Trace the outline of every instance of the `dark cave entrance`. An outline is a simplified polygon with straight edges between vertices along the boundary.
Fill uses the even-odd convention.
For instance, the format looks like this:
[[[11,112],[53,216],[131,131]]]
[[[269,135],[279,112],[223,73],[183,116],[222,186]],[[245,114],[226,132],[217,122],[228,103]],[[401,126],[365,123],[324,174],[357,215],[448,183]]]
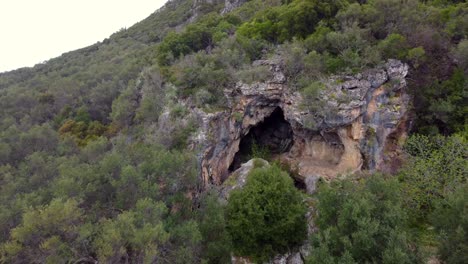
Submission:
[[[293,144],[293,132],[290,124],[285,120],[283,110],[279,107],[277,107],[270,116],[266,117],[263,121],[251,128],[247,135],[242,138],[239,145],[239,150],[236,154],[229,168],[229,172],[233,172],[241,166],[241,164],[258,155],[255,154],[262,154],[269,157],[260,157],[268,159],[282,153],[288,152]]]

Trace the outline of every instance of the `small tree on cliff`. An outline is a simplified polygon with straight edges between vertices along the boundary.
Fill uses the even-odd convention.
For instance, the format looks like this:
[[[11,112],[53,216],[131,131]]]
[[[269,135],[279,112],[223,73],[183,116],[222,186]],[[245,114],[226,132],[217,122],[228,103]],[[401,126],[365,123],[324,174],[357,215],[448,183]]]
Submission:
[[[258,262],[266,261],[277,253],[283,253],[292,247],[299,245],[306,237],[306,223],[305,218],[306,208],[302,200],[301,193],[294,187],[292,179],[283,171],[277,166],[272,166],[268,168],[258,168],[253,170],[249,175],[245,187],[241,190],[236,190],[231,193],[227,208],[227,227],[232,239],[235,254],[242,256],[247,256]]]

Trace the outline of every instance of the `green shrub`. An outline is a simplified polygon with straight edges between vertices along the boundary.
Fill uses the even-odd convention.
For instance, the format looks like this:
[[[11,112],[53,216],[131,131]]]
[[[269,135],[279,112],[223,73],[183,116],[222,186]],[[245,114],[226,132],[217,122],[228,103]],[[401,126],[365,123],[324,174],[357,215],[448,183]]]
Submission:
[[[199,51],[213,46],[218,42],[226,38],[234,32],[240,20],[230,16],[223,17],[218,14],[213,13],[203,17],[195,23],[188,25],[182,32],[178,33],[172,32],[168,34],[157,48],[157,57],[158,63],[162,66],[171,64],[173,60],[190,53]]]
[[[255,140],[252,142],[251,151],[251,157],[248,158],[251,159],[260,158],[266,160],[270,160],[271,158],[271,152],[269,148],[265,146],[259,145]]]
[[[252,170],[248,177],[247,182],[243,189],[239,190],[234,190],[229,197],[227,209],[227,227],[232,239],[235,254],[242,256],[247,256],[258,262],[266,261],[278,253],[283,253],[291,248],[300,244],[306,237],[305,205],[303,204],[300,192],[295,188],[292,179],[276,165],[266,168],[260,168]]]
[[[213,53],[207,54],[204,52],[199,52],[195,54],[188,55],[175,63],[170,69],[174,83],[178,88],[177,93],[181,96],[194,96],[200,107],[206,104],[217,105],[222,106],[224,101],[223,89],[233,84],[234,80],[234,74],[232,69],[234,66],[229,63],[237,64],[237,59],[223,60],[225,58],[217,49]],[[240,58],[242,55],[238,55]]]
[[[402,207],[402,199],[398,182],[394,180],[384,180],[381,175],[376,175],[370,178],[356,182],[350,179],[334,182],[320,186],[317,195],[318,203],[316,208],[318,215],[315,219],[319,231],[312,236],[312,248],[308,263],[418,263],[418,258],[410,242],[409,237],[405,230],[407,217]]]
[[[461,69],[463,69],[466,75],[468,72],[468,39],[464,39],[459,43],[454,51],[454,54],[457,60],[457,62]]]
[[[431,221],[434,225],[438,234],[440,258],[447,263],[468,263],[468,256],[466,252],[468,252],[468,184],[465,183],[454,192],[449,194],[444,200],[439,201],[431,217]]]
[[[418,68],[425,60],[425,51],[423,47],[419,46],[420,47],[413,48],[408,51],[408,58],[415,68]]]
[[[412,155],[407,163],[400,173],[400,178],[403,183],[406,203],[405,204],[413,214],[413,221],[418,222],[425,219],[427,215],[433,211],[435,204],[444,199],[460,185],[466,183],[467,179],[467,175],[466,168],[468,168],[468,145],[465,138],[455,135],[448,137],[431,137],[415,135],[409,138],[406,149]]]
[[[322,108],[322,106],[321,101],[319,97],[320,93],[324,88],[325,90],[325,85],[318,81],[314,81],[316,82],[311,82],[306,85],[301,91],[301,96],[302,94],[303,100],[302,107],[312,112],[314,112]]]
[[[236,75],[237,75],[238,80],[239,79],[243,82],[249,84],[251,84],[255,82],[263,82],[268,80],[271,79],[272,75],[271,70],[270,72],[269,66],[260,65],[260,66],[253,67],[253,66],[249,67],[245,67],[244,69],[238,71]]]
[[[309,34],[313,32],[318,22],[322,19],[332,18],[335,15],[339,8],[343,6],[344,1],[320,2],[312,0],[293,0],[287,4],[270,8],[260,12],[254,17],[252,21],[245,23],[238,28],[238,33],[249,38],[262,39],[274,43],[281,43],[285,41],[290,40],[294,37],[304,38]]]
[[[381,52],[384,57],[384,58],[391,59],[405,59],[407,55],[408,51],[408,45],[405,37],[399,34],[394,33],[389,35],[383,40],[378,43],[378,48]]]
[[[202,201],[199,213],[200,219],[200,229],[203,239],[202,259],[206,261],[206,263],[215,264],[231,263],[231,253],[232,247],[229,235],[226,229],[225,208],[218,200],[218,195],[214,192],[210,192]]]

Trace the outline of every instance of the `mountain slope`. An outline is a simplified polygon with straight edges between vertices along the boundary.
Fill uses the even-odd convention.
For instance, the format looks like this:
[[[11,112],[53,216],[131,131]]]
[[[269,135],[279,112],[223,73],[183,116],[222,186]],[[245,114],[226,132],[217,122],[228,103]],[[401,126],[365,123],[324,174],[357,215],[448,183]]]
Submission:
[[[173,0],[144,20],[128,29],[117,32],[102,42],[68,53],[33,67],[0,74],[0,263],[229,263],[239,241],[232,241],[224,208],[226,200],[219,201],[219,193],[230,184],[236,184],[237,168],[250,158],[268,158],[272,162],[283,161],[282,168],[296,179],[295,185],[314,191],[318,176],[329,176],[340,183],[319,187],[319,199],[303,192],[304,201],[310,206],[309,220],[319,218],[319,233],[311,234],[315,252],[309,261],[325,257],[332,263],[422,260],[425,254],[433,255],[445,231],[466,230],[463,222],[451,225],[430,216],[435,212],[444,211],[446,198],[458,208],[464,201],[457,190],[466,186],[466,94],[468,66],[468,4],[461,1],[376,0],[372,1],[332,0],[253,0],[249,1]],[[366,176],[386,164],[400,177],[375,175],[382,180],[368,182]],[[316,203],[328,209],[334,200],[340,204],[340,210],[331,210],[329,215],[314,215]],[[258,252],[266,252],[262,259],[273,258],[272,251],[267,239],[260,237]],[[351,170],[358,173],[342,184],[337,175]],[[355,190],[354,204],[346,203],[346,190]],[[426,135],[413,135],[404,146],[405,136],[412,131]],[[386,208],[404,208],[394,217]],[[451,256],[444,251],[443,259],[464,257],[458,253]],[[379,252],[370,250],[372,243],[380,244]],[[388,186],[390,195],[378,196]],[[307,186],[301,176],[314,181]],[[388,241],[387,233],[396,240]],[[391,199],[396,194],[403,199]],[[318,231],[314,224],[309,230]],[[427,227],[434,224],[437,230]]]

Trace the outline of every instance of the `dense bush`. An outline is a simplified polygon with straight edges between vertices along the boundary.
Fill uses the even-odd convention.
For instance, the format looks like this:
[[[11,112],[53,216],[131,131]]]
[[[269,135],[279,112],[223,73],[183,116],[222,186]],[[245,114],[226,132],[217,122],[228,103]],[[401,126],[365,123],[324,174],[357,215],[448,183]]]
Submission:
[[[344,5],[345,1],[331,1],[323,2],[312,0],[294,0],[287,4],[280,6],[271,8],[257,14],[252,21],[244,24],[239,28],[238,33],[251,38],[257,38],[276,43],[281,43],[294,37],[298,37],[303,38],[312,33],[317,23],[322,19],[332,18],[340,7]]]
[[[431,217],[431,219],[438,233],[439,245],[439,253],[442,260],[446,261],[446,263],[465,263],[468,261],[468,257],[466,253],[468,249],[468,186],[466,183],[458,187],[456,191],[447,195],[446,199],[438,202],[434,211]]]
[[[232,246],[223,208],[214,197],[201,194],[195,153],[186,149],[201,120],[189,110],[196,106],[206,111],[217,111],[228,106],[223,94],[232,90],[238,81],[249,83],[272,78],[268,66],[252,66],[256,59],[281,58],[290,88],[303,94],[305,110],[322,117],[336,109],[323,109],[318,92],[325,88],[317,81],[333,73],[352,74],[380,64],[390,58],[397,58],[409,64],[408,89],[413,99],[414,129],[427,135],[465,133],[447,138],[419,136],[410,137],[406,150],[409,156],[400,176],[402,190],[393,182],[370,180],[353,186],[352,182],[338,183],[319,192],[319,206],[324,206],[332,196],[337,202],[319,211],[319,217],[338,218],[335,222],[319,222],[320,232],[315,238],[316,251],[311,258],[325,257],[320,262],[354,261],[403,262],[413,259],[414,252],[408,249],[408,238],[404,230],[405,216],[398,207],[402,196],[418,236],[423,236],[421,227],[434,226],[439,238],[440,257],[448,263],[466,262],[463,254],[466,249],[466,196],[457,188],[466,185],[466,112],[468,5],[465,1],[376,0],[372,1],[250,0],[229,14],[219,15],[220,5],[186,0],[170,0],[164,8],[131,28],[121,30],[104,41],[28,68],[0,74],[0,262],[11,263],[37,262],[97,262],[218,263],[229,262]],[[270,243],[255,240],[246,233],[232,233],[235,252],[263,259],[300,243],[305,233],[298,215],[303,216],[300,198],[291,186],[291,180],[273,167],[267,176],[263,170],[255,173],[277,181],[256,181],[244,192],[252,194],[242,201],[260,197],[257,188],[278,198],[252,203],[237,202],[237,209],[246,206],[282,209],[286,214],[272,214],[278,222],[266,225],[261,211],[254,211],[252,217],[231,218],[231,233],[241,223],[255,235],[267,237]],[[281,228],[271,229],[289,215],[297,223],[290,230]],[[303,119],[307,127],[315,129],[314,117]],[[253,156],[265,156],[264,149],[253,149]],[[284,194],[291,195],[287,205],[280,206],[284,201]]]
[[[112,149],[106,138],[99,138],[80,150],[73,149],[69,152],[62,146],[64,153],[60,156],[36,152],[28,156],[25,161],[21,162],[17,170],[11,167],[2,167],[2,185],[1,189],[2,211],[0,218],[2,225],[0,236],[0,257],[2,262],[30,262],[34,259],[55,262],[65,262],[71,259],[93,259],[87,252],[94,252],[99,260],[115,262],[124,258],[136,260],[166,258],[174,260],[178,259],[177,254],[168,256],[166,252],[161,252],[161,248],[169,248],[173,251],[183,250],[197,258],[200,235],[197,224],[192,223],[188,227],[186,222],[192,219],[190,201],[180,193],[189,193],[196,188],[197,182],[193,154],[186,152],[168,151],[158,145],[137,143],[128,145],[120,138],[115,138]],[[181,228],[185,228],[183,239],[193,239],[194,244],[183,244],[176,241],[179,237],[174,233]]]
[[[277,253],[283,253],[294,246],[298,246],[305,239],[306,233],[305,207],[300,192],[295,188],[292,180],[289,175],[276,166],[272,166],[268,168],[259,168],[252,170],[248,177],[246,185],[240,190],[234,190],[230,195],[227,208],[227,227],[232,239],[233,247],[235,253],[241,256],[248,256],[259,262],[266,261]]]
[[[173,60],[189,53],[212,48],[215,44],[228,36],[233,34],[237,25],[240,23],[240,19],[229,15],[225,17],[216,14],[212,14],[203,17],[201,20],[196,23],[187,26],[183,32],[179,33],[172,32],[167,35],[157,49],[158,61],[160,65],[169,65]]]
[[[460,69],[455,69],[450,78],[444,81],[437,81],[426,87],[422,93],[424,95],[418,102],[421,106],[426,106],[419,111],[418,112],[418,122],[419,130],[423,133],[435,135],[440,132],[447,135],[448,134],[456,132],[460,132],[464,130],[467,122],[467,112],[463,102],[467,100],[466,89],[468,85],[468,80],[465,73]]]
[[[467,182],[468,154],[468,146],[465,138],[459,135],[455,135],[448,137],[429,137],[416,134],[409,138],[406,144],[406,149],[410,157],[409,161],[400,173],[400,178],[404,186],[405,205],[408,206],[413,214],[413,221],[420,221],[433,211],[435,204],[444,199],[459,186]]]
[[[208,263],[216,264],[231,263],[231,256],[232,246],[230,237],[226,227],[225,206],[221,205],[218,200],[219,199],[217,193],[213,192],[208,192],[202,201],[199,213],[200,223],[200,231],[203,237],[202,254],[202,259]]]
[[[402,207],[403,203],[398,183],[394,180],[384,180],[381,175],[376,175],[368,179],[362,179],[357,181],[349,180],[336,181],[329,186],[325,184],[320,187],[318,193],[317,216],[315,220],[319,231],[311,237],[313,247],[311,255],[308,260],[309,263],[417,263],[418,258],[406,229],[407,217]]]

